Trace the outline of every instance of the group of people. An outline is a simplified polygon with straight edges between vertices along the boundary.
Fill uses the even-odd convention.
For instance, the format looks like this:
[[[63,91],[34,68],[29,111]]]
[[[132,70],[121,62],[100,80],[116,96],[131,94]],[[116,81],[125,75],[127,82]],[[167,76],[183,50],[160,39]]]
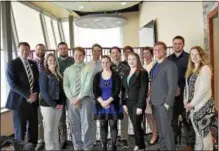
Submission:
[[[9,62],[7,69],[7,80],[10,86],[10,90],[6,105],[6,107],[12,110],[15,134],[15,138],[19,140],[25,140],[25,136],[27,141],[37,145],[35,149],[39,149],[45,143],[45,150],[58,150],[64,148],[67,139],[66,124],[66,117],[70,122],[70,128],[74,150],[91,150],[96,143],[96,120],[100,120],[100,129],[101,141],[103,150],[107,150],[110,146],[107,144],[108,124],[110,125],[111,141],[111,150],[117,150],[118,134],[118,121],[121,120],[121,134],[120,141],[123,148],[128,148],[128,119],[130,119],[133,125],[135,145],[134,150],[145,150],[144,130],[142,127],[143,117],[147,121],[152,131],[152,136],[147,145],[153,145],[159,140],[160,146],[160,150],[176,150],[177,139],[180,129],[178,125],[179,115],[182,116],[187,147],[196,150],[213,150],[213,146],[209,126],[209,122],[203,122],[206,118],[210,120],[213,113],[208,110],[213,107],[211,87],[211,77],[212,75],[210,63],[207,55],[201,47],[197,46],[191,48],[190,55],[184,51],[184,38],[180,36],[173,37],[173,49],[174,53],[167,57],[167,45],[163,42],[156,42],[153,48],[149,47],[144,47],[141,52],[143,56],[143,64],[138,54],[134,52],[133,48],[129,46],[122,48],[126,60],[121,61],[121,56],[122,50],[118,47],[111,47],[109,56],[106,55],[102,56],[102,47],[98,44],[94,44],[92,48],[92,61],[85,63],[84,61],[86,54],[85,49],[81,47],[75,47],[73,57],[68,56],[68,45],[64,42],[60,42],[58,46],[59,57],[54,53],[46,54],[46,47],[42,44],[37,44],[35,51],[37,57],[32,60],[27,59],[30,52],[30,45],[26,42],[20,42],[18,46],[19,57]]]

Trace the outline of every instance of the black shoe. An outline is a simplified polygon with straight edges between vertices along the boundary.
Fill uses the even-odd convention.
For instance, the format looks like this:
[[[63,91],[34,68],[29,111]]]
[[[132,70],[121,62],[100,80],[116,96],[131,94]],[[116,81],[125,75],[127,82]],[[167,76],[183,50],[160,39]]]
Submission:
[[[38,151],[44,148],[45,143],[43,142],[41,142],[37,144],[35,150]]]
[[[61,142],[60,144],[60,148],[63,149],[65,149],[66,148],[66,144],[68,143],[65,142]]]
[[[128,149],[129,148],[128,141],[126,140],[121,140],[121,145],[123,149]]]
[[[158,141],[158,136],[157,138],[152,144],[149,140],[148,145],[150,146],[155,145]]]

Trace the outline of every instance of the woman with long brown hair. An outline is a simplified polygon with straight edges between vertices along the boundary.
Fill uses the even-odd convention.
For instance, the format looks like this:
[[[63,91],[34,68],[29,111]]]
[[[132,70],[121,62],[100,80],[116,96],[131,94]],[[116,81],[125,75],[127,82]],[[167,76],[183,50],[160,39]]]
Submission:
[[[187,70],[186,75],[186,84],[184,92],[184,105],[186,109],[187,113],[188,120],[190,120],[192,124],[196,134],[196,139],[195,150],[213,150],[213,144],[210,131],[209,126],[211,122],[211,118],[214,114],[214,105],[212,99],[211,81],[212,75],[211,67],[208,56],[200,46],[195,46],[191,48],[190,52],[190,56]]]
[[[55,55],[53,54],[48,54],[46,57],[44,65],[45,65],[45,71],[41,72],[39,81],[40,87],[40,91],[41,95],[40,100],[40,109],[43,117],[44,129],[45,146],[46,150],[58,150],[60,149],[59,142],[58,127],[60,119],[62,114],[62,110],[65,103],[65,96],[63,88],[62,76],[59,72],[57,59]]]
[[[143,120],[143,115],[145,110],[146,104],[146,100],[148,89],[148,75],[147,71],[143,70],[141,64],[139,55],[135,53],[130,53],[128,56],[128,63],[130,67],[130,68],[125,75],[123,79],[122,86],[123,84],[123,89],[125,89],[125,93],[126,94],[122,95],[126,97],[123,99],[123,108],[126,113],[129,114],[132,124],[133,124],[135,141],[135,146],[134,150],[143,150],[145,149],[144,136],[144,132],[141,126],[141,124]]]

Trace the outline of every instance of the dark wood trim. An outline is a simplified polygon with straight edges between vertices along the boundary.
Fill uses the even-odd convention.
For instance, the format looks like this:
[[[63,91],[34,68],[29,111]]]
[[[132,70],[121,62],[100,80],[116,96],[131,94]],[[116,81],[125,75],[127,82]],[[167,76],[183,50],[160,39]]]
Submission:
[[[213,27],[213,18],[217,16],[218,16],[218,4],[213,10],[208,13],[208,23],[209,33],[208,37],[209,41],[209,47],[210,57],[210,61],[213,71],[214,74],[214,45],[213,32],[214,34]],[[212,89],[213,97],[215,93],[213,92],[215,91],[214,88],[214,77],[212,80]]]

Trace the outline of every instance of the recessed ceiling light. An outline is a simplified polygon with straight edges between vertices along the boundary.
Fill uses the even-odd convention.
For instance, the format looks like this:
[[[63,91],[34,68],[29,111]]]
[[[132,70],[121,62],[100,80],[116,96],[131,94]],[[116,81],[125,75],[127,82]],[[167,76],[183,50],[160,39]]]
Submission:
[[[79,9],[83,9],[85,7],[83,6],[79,6]]]
[[[116,23],[120,24],[123,22],[119,21]]]
[[[121,5],[126,5],[128,3],[126,2],[121,2]]]

